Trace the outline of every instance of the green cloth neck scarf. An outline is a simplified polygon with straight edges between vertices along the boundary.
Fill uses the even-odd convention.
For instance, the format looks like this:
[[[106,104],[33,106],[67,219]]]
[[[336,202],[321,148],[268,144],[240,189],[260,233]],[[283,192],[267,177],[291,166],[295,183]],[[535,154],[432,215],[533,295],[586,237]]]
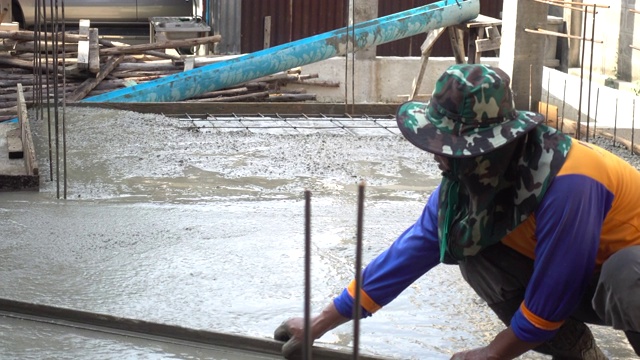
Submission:
[[[571,138],[555,129],[542,124],[527,133],[522,141],[516,141],[492,152],[472,158],[448,158],[451,171],[444,172],[439,195],[438,229],[442,263],[456,264],[467,256],[473,256],[483,249],[499,242],[536,210],[552,181],[563,165],[571,145]]]

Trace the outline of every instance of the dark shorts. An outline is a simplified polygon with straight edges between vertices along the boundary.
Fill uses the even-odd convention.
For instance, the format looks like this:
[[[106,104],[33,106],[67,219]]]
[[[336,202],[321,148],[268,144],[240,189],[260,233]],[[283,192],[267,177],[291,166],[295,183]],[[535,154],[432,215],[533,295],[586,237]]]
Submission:
[[[615,329],[625,331],[631,341],[629,334],[640,332],[640,246],[633,246],[617,252],[604,263],[600,272],[594,275],[578,307],[571,317],[580,322],[610,326]],[[533,260],[502,244],[498,244],[484,250],[478,255],[471,257],[460,263],[461,274],[479,296],[483,299],[507,326],[510,322],[511,318],[523,300],[526,288],[533,271]],[[632,344],[635,349],[637,344]]]

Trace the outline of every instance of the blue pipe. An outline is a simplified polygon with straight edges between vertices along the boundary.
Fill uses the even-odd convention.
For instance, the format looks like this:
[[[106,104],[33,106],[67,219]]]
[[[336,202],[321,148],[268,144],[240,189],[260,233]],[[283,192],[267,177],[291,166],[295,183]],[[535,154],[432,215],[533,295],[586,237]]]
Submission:
[[[353,28],[343,28],[255,52],[236,58],[208,65],[141,84],[86,98],[82,102],[168,102],[184,100],[208,92],[226,88],[285,70],[346,54],[347,50],[347,41],[352,41],[351,34],[355,32],[355,48],[359,50],[412,36],[432,30],[457,24],[476,18],[479,14],[480,0],[446,0],[356,24]]]

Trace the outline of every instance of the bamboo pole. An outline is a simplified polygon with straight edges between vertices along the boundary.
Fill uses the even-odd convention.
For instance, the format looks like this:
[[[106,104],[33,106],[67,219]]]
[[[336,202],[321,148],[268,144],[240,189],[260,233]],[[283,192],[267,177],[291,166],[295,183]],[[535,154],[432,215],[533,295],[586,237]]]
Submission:
[[[122,61],[123,57],[121,56],[112,56],[105,64],[101,69],[97,77],[92,79],[88,79],[78,88],[66,99],[69,102],[74,102],[78,101],[82,99],[89,93]]]
[[[222,36],[218,35],[213,36],[180,40],[174,40],[145,44],[118,47],[103,49],[99,50],[101,55],[127,54],[138,53],[142,51],[175,48],[188,47],[205,44],[215,43],[220,42]]]
[[[34,41],[34,31],[20,30],[18,31],[0,31],[0,39],[7,39],[27,41]],[[87,36],[75,35],[69,34],[65,34],[65,42],[76,42],[80,41],[87,40]],[[40,36],[42,40],[52,40],[56,34],[50,32],[45,34],[41,32]],[[62,38],[62,34],[58,33],[58,38]]]

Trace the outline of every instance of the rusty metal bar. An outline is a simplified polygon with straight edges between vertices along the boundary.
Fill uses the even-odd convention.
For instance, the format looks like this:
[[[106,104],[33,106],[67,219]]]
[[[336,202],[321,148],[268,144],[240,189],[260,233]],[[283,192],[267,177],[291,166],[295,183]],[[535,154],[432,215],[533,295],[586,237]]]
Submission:
[[[359,350],[361,307],[362,270],[362,250],[363,226],[365,185],[362,181],[358,187],[357,218],[356,248],[355,261],[355,295],[353,321],[354,321],[353,334],[353,359],[355,360],[359,359]]]
[[[587,122],[586,141],[589,142],[589,131],[590,117],[591,103],[592,81],[593,68],[594,46],[594,42],[591,42],[590,56],[589,79],[589,85],[587,107]],[[596,13],[596,8],[594,3],[592,14],[592,39],[595,35]],[[595,124],[594,126],[594,135],[595,133]]]
[[[309,190],[305,190],[304,194],[305,202],[305,250],[304,273],[305,280],[304,281],[304,328],[303,359],[308,360],[312,360],[312,342],[313,342],[311,330],[311,193]]]

